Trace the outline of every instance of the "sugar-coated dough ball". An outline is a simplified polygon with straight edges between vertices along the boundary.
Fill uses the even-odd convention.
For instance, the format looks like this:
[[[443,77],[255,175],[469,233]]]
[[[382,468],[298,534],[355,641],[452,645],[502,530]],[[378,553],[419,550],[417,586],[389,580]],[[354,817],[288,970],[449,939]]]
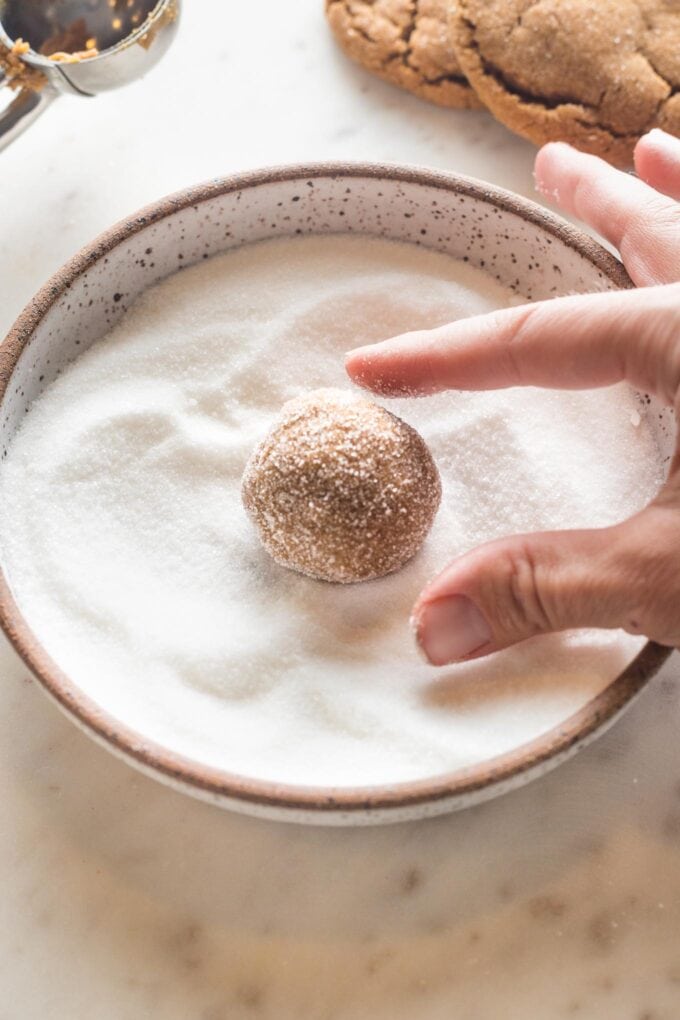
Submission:
[[[277,563],[319,579],[348,583],[377,578],[400,568],[418,551],[431,527],[442,497],[439,472],[423,439],[411,426],[381,407],[347,390],[323,389],[290,401],[283,408],[279,421],[253,453],[245,469],[242,487],[243,504],[258,530],[264,546]]]

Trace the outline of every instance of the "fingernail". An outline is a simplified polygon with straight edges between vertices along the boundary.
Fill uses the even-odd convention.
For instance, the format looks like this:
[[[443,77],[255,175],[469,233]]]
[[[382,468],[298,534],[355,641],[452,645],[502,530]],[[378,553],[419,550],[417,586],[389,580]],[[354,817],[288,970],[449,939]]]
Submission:
[[[429,662],[433,665],[443,665],[460,660],[479,650],[491,640],[492,634],[488,624],[482,613],[470,599],[464,596],[455,595],[435,600],[422,606],[413,619],[417,641]]]
[[[647,133],[646,137],[652,141],[657,147],[662,148],[676,156],[680,148],[680,140],[676,137],[666,132],[659,128],[653,128]]]

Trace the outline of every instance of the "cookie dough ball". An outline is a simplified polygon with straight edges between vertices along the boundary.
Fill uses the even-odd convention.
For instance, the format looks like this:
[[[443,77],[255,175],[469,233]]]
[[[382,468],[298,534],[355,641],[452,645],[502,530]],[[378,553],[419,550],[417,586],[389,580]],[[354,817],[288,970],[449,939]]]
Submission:
[[[346,390],[322,389],[291,401],[284,406],[278,423],[254,451],[246,467],[242,487],[243,503],[269,553],[277,563],[318,579],[347,583],[377,578],[401,568],[418,551],[430,529],[441,500],[441,483],[436,465],[422,438],[412,427],[383,408]]]

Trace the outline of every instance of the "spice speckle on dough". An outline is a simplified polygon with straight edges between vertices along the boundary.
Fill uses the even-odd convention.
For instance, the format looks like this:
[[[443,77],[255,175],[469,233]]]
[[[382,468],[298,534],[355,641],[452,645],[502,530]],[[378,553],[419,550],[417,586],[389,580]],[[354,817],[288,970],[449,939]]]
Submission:
[[[269,553],[279,564],[320,579],[348,583],[377,578],[400,568],[415,555],[429,531],[441,499],[441,481],[432,457],[420,435],[401,419],[368,400],[343,389],[323,389],[286,403],[279,422],[254,452],[245,470],[242,491],[244,503]]]

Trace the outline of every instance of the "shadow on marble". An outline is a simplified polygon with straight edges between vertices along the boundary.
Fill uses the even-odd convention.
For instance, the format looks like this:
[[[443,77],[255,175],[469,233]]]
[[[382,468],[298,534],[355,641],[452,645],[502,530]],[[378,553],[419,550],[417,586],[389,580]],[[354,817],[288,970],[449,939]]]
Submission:
[[[241,932],[329,937],[360,933],[366,938],[403,936],[480,917],[500,901],[524,896],[596,851],[611,829],[651,810],[653,801],[680,780],[680,706],[676,686],[662,679],[612,732],[558,771],[519,791],[466,812],[426,822],[367,829],[331,830],[264,822],[225,812],[185,797],[137,773],[89,741],[52,707],[33,684],[14,698],[13,712],[2,714],[0,741],[5,747],[6,766],[45,824],[90,857],[112,868],[131,885],[186,914],[200,916]],[[650,798],[650,775],[658,786]],[[645,797],[636,796],[639,785],[644,784]]]
[[[31,968],[44,940],[52,968],[56,947],[88,944],[88,974],[94,988],[125,973],[127,998],[137,1004],[129,1017],[146,1016],[139,1003],[153,1002],[165,1017],[184,1019],[188,1002],[205,1004],[190,1014],[202,1020],[230,1020],[255,1014],[316,1020],[413,1017],[440,1019],[454,1001],[469,1005],[475,1019],[496,1020],[501,1000],[506,1020],[519,1020],[550,1001],[546,1020],[567,1015],[575,1002],[591,1003],[589,1018],[610,1016],[618,993],[628,1005],[640,994],[640,1011],[615,1014],[637,1020],[648,1005],[680,999],[680,959],[673,934],[680,920],[680,689],[667,670],[615,730],[560,770],[516,793],[463,813],[423,823],[358,830],[303,828],[251,820],[193,801],[140,775],[93,744],[61,716],[3,650],[0,722],[4,800],[26,889],[17,889],[31,942]],[[624,963],[632,949],[638,958],[632,992]],[[556,991],[553,969],[566,973]],[[106,1009],[91,1016],[113,1017]]]

